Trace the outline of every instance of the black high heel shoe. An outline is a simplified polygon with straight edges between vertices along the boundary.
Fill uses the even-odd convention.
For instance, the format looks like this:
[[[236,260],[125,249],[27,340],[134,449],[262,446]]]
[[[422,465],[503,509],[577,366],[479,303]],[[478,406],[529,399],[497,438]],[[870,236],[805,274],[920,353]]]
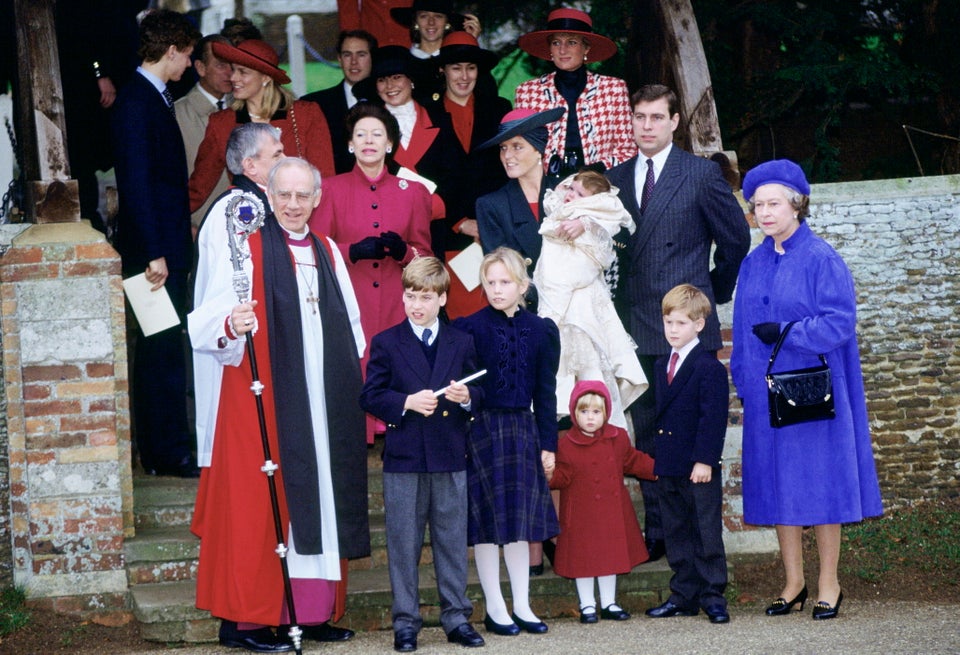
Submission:
[[[799,611],[803,610],[808,594],[808,590],[805,585],[797,596],[789,602],[782,597],[778,598],[770,605],[765,610],[766,615],[771,616],[777,616],[789,614],[795,605],[799,604]]]
[[[837,617],[841,603],[843,599],[843,594],[841,590],[836,603],[832,608],[826,601],[819,601],[814,605],[812,615],[813,619],[818,620],[832,619]]]

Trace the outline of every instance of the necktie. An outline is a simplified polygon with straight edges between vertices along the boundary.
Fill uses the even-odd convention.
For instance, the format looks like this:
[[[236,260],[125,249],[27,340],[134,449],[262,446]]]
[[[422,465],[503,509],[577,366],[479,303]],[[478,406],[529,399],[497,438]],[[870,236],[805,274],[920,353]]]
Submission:
[[[424,345],[429,347],[432,334],[432,331],[429,329],[425,329],[422,334],[422,341]]]
[[[649,202],[650,197],[654,188],[655,181],[653,163],[652,159],[648,158],[646,161],[647,167],[646,175],[644,184],[640,207],[641,214],[643,214]]]
[[[170,91],[166,88],[163,88],[162,94],[166,102],[169,112],[175,117],[174,99]]]
[[[673,379],[675,374],[676,366],[678,362],[679,356],[679,352],[673,352],[670,359],[669,363],[669,367],[667,373],[667,380],[668,384],[672,384]]]
[[[222,110],[224,107],[224,103],[223,99],[220,99],[216,101],[216,106],[218,110]]]

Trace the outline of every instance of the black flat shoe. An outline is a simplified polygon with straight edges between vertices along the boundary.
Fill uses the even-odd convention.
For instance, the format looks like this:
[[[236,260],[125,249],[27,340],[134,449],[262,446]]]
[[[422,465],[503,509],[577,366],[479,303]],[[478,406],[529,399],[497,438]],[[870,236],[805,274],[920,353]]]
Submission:
[[[253,630],[239,630],[236,623],[231,621],[222,621],[219,632],[219,641],[220,645],[231,648],[240,648],[259,653],[282,653],[294,650],[293,645],[285,641],[283,637],[277,635],[270,629],[265,627]]]
[[[805,585],[797,596],[789,602],[782,597],[778,598],[770,605],[766,608],[765,613],[769,616],[777,616],[789,614],[794,606],[799,604],[799,611],[803,610],[805,602],[808,596],[808,590]]]
[[[519,626],[513,623],[505,624],[499,624],[492,620],[490,616],[486,615],[483,622],[487,631],[500,636],[514,636],[519,635],[520,631]]]
[[[842,590],[838,597],[836,604],[832,607],[824,601],[819,601],[814,605],[812,615],[813,619],[819,620],[832,619],[838,617],[839,609],[843,599]]]
[[[303,633],[303,638],[321,642],[340,642],[349,640],[355,636],[355,632],[351,630],[334,626],[327,622],[319,625],[300,626]]]
[[[696,616],[699,612],[699,608],[688,609],[677,605],[668,600],[659,606],[646,610],[645,614],[652,618],[667,618],[677,616]]]
[[[394,650],[398,652],[412,652],[417,650],[417,631],[411,628],[405,628],[395,632],[394,645]]]
[[[548,632],[548,626],[544,623],[540,621],[534,622],[530,622],[522,620],[514,613],[510,616],[517,626],[522,630],[532,634],[542,634]]]
[[[727,623],[731,620],[726,607],[719,604],[715,604],[704,608],[704,611],[712,624],[719,624]]]
[[[580,614],[579,621],[583,624],[593,624],[598,623],[599,619],[595,606],[591,605],[580,609]]]
[[[613,603],[607,607],[602,609],[600,613],[601,617],[605,620],[623,621],[632,618],[630,614],[622,609],[617,604]]]
[[[536,577],[541,576],[544,572],[544,567],[543,563],[536,565],[531,565],[529,568],[529,573],[530,577]]]
[[[477,633],[469,623],[464,623],[457,627],[447,634],[448,642],[457,643],[465,647],[481,647],[485,645],[484,639]]]

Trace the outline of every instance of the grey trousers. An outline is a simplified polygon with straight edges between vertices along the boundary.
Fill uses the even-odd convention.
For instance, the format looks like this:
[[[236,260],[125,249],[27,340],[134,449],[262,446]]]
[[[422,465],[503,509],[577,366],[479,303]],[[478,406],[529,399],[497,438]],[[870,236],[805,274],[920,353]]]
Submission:
[[[384,473],[383,478],[389,572],[393,596],[392,615],[394,631],[411,628],[419,631],[423,623],[419,610],[419,564],[426,526],[429,522],[434,565],[441,610],[440,620],[446,634],[468,621],[473,609],[472,604],[466,596],[467,572],[467,504],[466,471],[440,473]]]

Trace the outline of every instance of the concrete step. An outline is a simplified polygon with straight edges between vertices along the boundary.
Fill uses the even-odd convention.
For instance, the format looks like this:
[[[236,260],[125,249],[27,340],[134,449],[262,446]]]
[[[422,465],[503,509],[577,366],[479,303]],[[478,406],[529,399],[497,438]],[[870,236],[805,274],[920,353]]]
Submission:
[[[133,613],[140,625],[142,639],[150,641],[173,643],[183,642],[192,643],[216,641],[220,623],[207,612],[195,609],[195,594],[196,588],[194,580],[154,584],[136,585],[130,588]]]
[[[135,585],[194,580],[196,576],[200,540],[191,534],[187,526],[138,528],[135,538],[126,540],[124,544],[124,554],[129,585]]]
[[[133,613],[141,625],[141,634],[145,640],[171,643],[180,642],[190,643],[216,641],[219,622],[208,614],[195,608],[195,582],[187,581],[132,586]],[[391,609],[392,597],[386,568],[350,572],[346,616],[337,624],[357,630],[386,630],[391,628]],[[664,560],[638,566],[633,572],[618,577],[617,600],[623,608],[635,614],[664,601],[669,595],[670,570]],[[574,582],[556,575],[548,568],[544,575],[530,579],[531,606],[542,619],[578,616],[578,604]],[[440,609],[433,566],[423,565],[420,569],[421,612],[426,626],[439,626]],[[484,615],[483,596],[474,565],[469,568],[467,595],[474,603],[473,620],[478,624]],[[504,570],[502,579],[505,596],[509,599],[509,584]]]
[[[136,529],[181,526],[189,526],[192,517],[198,484],[198,479],[184,479],[173,477],[138,475],[133,480],[134,494],[134,524]]]

